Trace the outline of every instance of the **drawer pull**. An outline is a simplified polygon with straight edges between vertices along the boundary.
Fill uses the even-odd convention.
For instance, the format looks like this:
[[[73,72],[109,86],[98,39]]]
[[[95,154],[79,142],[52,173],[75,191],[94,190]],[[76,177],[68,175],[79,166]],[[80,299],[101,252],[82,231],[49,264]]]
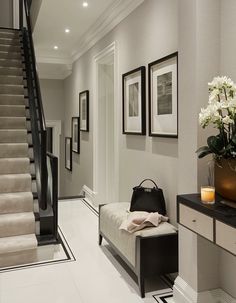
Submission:
[[[192,222],[195,223],[196,221],[196,219],[193,219]]]

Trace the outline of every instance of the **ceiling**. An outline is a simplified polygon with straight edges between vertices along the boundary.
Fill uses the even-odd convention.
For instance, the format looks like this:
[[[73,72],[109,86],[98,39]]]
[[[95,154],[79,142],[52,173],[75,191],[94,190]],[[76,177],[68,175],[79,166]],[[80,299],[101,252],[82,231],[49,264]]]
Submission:
[[[38,66],[39,76],[42,78],[63,79],[71,73],[72,67],[72,63],[81,55],[92,46],[123,19],[133,10],[145,0],[87,0],[88,6],[83,8],[83,0],[43,0],[34,29],[34,41]],[[65,29],[69,29],[71,33],[65,33]],[[54,46],[58,46],[58,49],[54,50]]]
[[[57,57],[62,57],[66,58],[71,56],[73,50],[77,43],[86,32],[95,22],[99,17],[115,0],[87,0],[88,4],[88,7],[83,7],[83,0],[43,0],[34,31],[34,41],[37,51],[42,55]],[[65,31],[66,28],[70,29],[70,33],[66,34]],[[56,45],[58,46],[58,50],[52,49]]]

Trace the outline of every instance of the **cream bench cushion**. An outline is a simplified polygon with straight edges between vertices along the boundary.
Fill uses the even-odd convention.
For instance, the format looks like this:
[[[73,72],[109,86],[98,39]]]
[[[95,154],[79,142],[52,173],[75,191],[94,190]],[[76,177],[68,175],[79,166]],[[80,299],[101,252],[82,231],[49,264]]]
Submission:
[[[136,250],[135,246],[136,244],[136,236],[145,237],[155,236],[157,235],[175,233],[178,231],[174,226],[167,222],[163,222],[157,227],[149,227],[131,234],[123,230],[118,230],[121,224],[127,217],[129,213],[130,203],[128,202],[119,202],[117,203],[113,203],[107,204],[101,207],[100,212],[100,230],[106,238],[110,240],[111,242],[121,253],[134,267],[136,266],[135,262],[136,258],[135,254]]]

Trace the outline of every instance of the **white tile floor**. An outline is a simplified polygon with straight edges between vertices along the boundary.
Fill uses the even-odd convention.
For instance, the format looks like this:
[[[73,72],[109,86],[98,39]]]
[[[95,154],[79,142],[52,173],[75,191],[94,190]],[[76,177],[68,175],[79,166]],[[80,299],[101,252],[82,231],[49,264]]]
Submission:
[[[64,201],[59,203],[59,224],[75,256],[76,261],[50,265],[46,265],[35,268],[31,268],[13,271],[0,274],[0,303],[47,303],[51,302],[56,303],[137,303],[141,302],[152,303],[156,302],[152,295],[158,292],[158,288],[168,288],[163,282],[155,281],[148,286],[153,290],[146,294],[146,299],[141,299],[138,293],[138,287],[134,281],[113,255],[107,244],[99,247],[97,243],[98,233],[98,220],[95,214],[82,202],[78,200],[71,201]]]

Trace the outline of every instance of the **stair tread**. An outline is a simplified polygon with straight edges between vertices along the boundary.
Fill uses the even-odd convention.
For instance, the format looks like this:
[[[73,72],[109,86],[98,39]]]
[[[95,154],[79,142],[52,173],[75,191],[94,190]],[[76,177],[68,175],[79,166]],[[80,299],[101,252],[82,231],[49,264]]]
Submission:
[[[3,179],[26,179],[30,178],[30,179],[32,178],[30,173],[25,173],[21,174],[4,174],[0,175],[0,180]]]
[[[37,245],[37,239],[35,235],[36,234],[26,234],[28,235],[24,235],[8,237],[0,238],[0,254],[22,251],[27,250],[36,249]]]
[[[0,84],[0,89],[3,85],[3,87],[24,87],[24,85],[22,84]]]
[[[7,107],[11,108],[15,107],[16,108],[24,108],[27,106],[23,105],[20,105],[16,104],[18,105],[10,104],[0,104],[0,108],[7,108]],[[1,97],[1,93],[0,95]]]
[[[8,197],[14,198],[18,198],[33,197],[33,193],[31,192],[17,192],[15,193],[0,193],[0,200],[3,199],[7,198]]]

